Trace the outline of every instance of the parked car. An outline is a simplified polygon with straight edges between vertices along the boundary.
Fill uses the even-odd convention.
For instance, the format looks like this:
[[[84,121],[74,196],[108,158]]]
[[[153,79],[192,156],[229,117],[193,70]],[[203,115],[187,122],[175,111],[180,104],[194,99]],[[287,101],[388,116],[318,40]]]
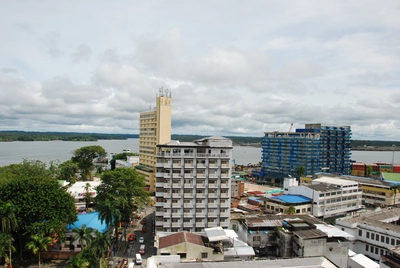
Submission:
[[[147,223],[146,218],[143,218],[141,222],[141,224],[145,225]]]
[[[144,243],[144,237],[140,237],[139,239],[139,243],[142,243],[140,244]]]
[[[142,233],[146,233],[146,227],[144,225],[142,228]]]
[[[129,233],[128,241],[133,241],[134,239],[134,235],[132,232],[130,235]]]

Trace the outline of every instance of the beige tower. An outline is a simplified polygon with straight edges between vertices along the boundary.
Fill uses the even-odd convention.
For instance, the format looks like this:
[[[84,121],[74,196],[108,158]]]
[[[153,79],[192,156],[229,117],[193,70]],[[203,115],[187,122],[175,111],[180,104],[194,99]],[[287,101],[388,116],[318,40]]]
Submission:
[[[172,103],[171,92],[167,89],[160,88],[156,100],[156,107],[149,111],[140,113],[140,122],[139,145],[139,164],[136,168],[139,173],[145,176],[150,191],[155,191],[155,178],[156,156],[156,145],[170,142],[171,138],[171,125]]]

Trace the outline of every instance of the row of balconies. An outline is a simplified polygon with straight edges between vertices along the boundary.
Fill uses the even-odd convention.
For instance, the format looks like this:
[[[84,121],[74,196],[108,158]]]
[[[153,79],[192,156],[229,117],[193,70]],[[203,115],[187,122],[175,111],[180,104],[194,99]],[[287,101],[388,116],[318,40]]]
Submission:
[[[228,220],[221,220],[219,224],[216,224],[219,222],[215,221],[196,221],[192,220],[192,221],[187,222],[177,221],[179,222],[163,221],[156,221],[156,227],[170,228],[171,227],[176,228],[185,227],[198,228],[202,227],[203,228],[207,226],[217,226],[217,225],[226,227],[230,224]]]
[[[189,183],[172,183],[156,182],[156,188],[170,189],[171,188],[175,189],[184,188],[206,188],[217,189],[219,188],[224,189],[228,189],[229,187],[229,183],[225,182],[221,183],[210,183],[206,184],[205,182],[201,182],[193,183],[195,182]]]
[[[172,203],[169,201],[165,202],[159,202],[160,205],[155,207],[162,207],[166,209],[173,208],[179,209],[183,208],[187,208],[191,209],[196,208],[207,208],[205,207],[214,208],[219,208],[217,207],[224,208],[229,208],[230,206],[229,202],[219,202],[205,203],[207,202],[196,203],[192,202],[188,203],[183,203],[179,202],[175,203]]]
[[[207,199],[205,198],[211,199],[215,199],[219,198],[223,199],[231,197],[229,193],[222,193],[218,194],[217,192],[207,193],[203,192],[199,193],[190,192],[192,193],[178,193],[162,192],[156,192],[156,197],[162,197],[166,199],[174,198],[175,199],[185,198],[189,198],[191,199],[195,197],[198,199]]]
[[[218,179],[219,177],[227,179],[231,178],[230,177],[229,173],[222,173],[220,174],[216,172],[217,173],[195,173],[197,174],[191,173],[174,173],[173,172],[172,177],[170,173],[160,172],[156,172],[156,177],[160,178],[164,178],[168,179],[172,178],[177,179],[186,178],[190,179],[190,178],[194,179],[195,177],[198,178],[213,178]]]

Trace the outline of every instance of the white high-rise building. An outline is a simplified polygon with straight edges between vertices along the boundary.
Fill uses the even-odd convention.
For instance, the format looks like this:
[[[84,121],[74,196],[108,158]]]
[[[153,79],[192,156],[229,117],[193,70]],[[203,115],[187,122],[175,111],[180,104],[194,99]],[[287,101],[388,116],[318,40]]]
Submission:
[[[222,137],[209,137],[190,142],[171,141],[167,144],[157,144],[156,181],[156,217],[155,221],[156,231],[176,232],[180,231],[201,232],[205,228],[220,226],[228,229],[230,220],[231,186],[230,180],[231,176],[232,140]]]

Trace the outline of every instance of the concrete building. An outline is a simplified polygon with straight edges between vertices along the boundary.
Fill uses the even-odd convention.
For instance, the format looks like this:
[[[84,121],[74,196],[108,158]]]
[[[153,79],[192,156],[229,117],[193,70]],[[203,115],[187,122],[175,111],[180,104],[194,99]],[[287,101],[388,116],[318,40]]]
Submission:
[[[312,204],[313,200],[307,197],[299,195],[281,195],[279,196],[275,196],[271,197],[266,201],[265,208],[267,213],[284,213],[303,214],[312,213]],[[294,207],[294,212],[290,211],[291,207]]]
[[[346,232],[352,235],[354,237],[350,241],[350,249],[355,252],[360,253],[376,261],[380,260],[382,255],[388,255],[390,250],[388,250],[400,244],[400,208],[394,208],[392,209],[387,209],[369,213],[364,213],[356,216],[336,219],[336,226]]]
[[[373,206],[386,207],[400,204],[400,197],[399,190],[394,187],[395,183],[381,179],[371,178],[352,176],[341,176],[339,177],[332,174],[320,173],[310,177],[300,179],[300,185],[307,185],[311,184],[313,179],[324,177],[336,177],[341,179],[350,181],[354,181],[358,183],[362,190],[362,203],[367,206]]]
[[[276,131],[272,132],[265,132],[262,142],[262,172],[266,179],[278,178],[283,179],[286,175],[297,176],[296,172],[298,167],[304,166],[306,175],[311,175],[317,172],[324,170],[330,173],[350,174],[350,146],[351,130],[349,126],[338,127],[334,126],[323,126],[320,124],[306,124],[304,129],[298,129],[294,132],[280,132]]]
[[[182,231],[201,232],[204,228],[220,226],[227,229],[229,225],[231,198],[231,168],[230,164],[232,153],[232,140],[222,137],[209,137],[190,142],[173,141],[157,145],[156,200],[156,231],[166,231],[175,232]]]
[[[216,268],[224,268],[228,267],[233,268],[263,268],[267,267],[272,268],[305,268],[303,267],[312,268],[336,268],[338,267],[326,258],[322,257],[303,258],[291,259],[264,260],[260,260],[227,262],[207,262],[185,263],[177,263],[175,258],[168,262],[167,258],[158,259],[159,256],[154,256],[148,259],[148,268],[207,268],[211,267]]]
[[[358,211],[362,208],[362,193],[357,182],[329,177],[322,177],[311,181],[311,185],[304,186],[302,185],[294,187],[290,187],[287,191],[291,194],[301,195],[313,199],[312,215],[319,218],[326,218],[335,217],[340,215],[344,215]]]
[[[67,191],[69,193],[73,196],[75,203],[75,207],[78,208],[85,207],[86,203],[85,200],[86,190],[87,185],[88,187],[88,191],[91,195],[92,198],[96,197],[97,193],[95,189],[95,187],[99,186],[101,183],[100,181],[79,181],[70,186]]]
[[[348,238],[352,235],[342,231],[334,226],[325,224],[325,223],[311,216],[307,215],[243,215],[243,217],[237,221],[237,232],[240,239],[246,242],[255,249],[258,256],[290,258],[298,257],[303,258],[315,256],[325,256],[339,267],[347,267],[348,252],[349,246]]]
[[[140,113],[140,122],[139,145],[139,165],[135,167],[139,173],[145,177],[150,191],[155,191],[155,177],[156,155],[156,145],[166,143],[171,140],[172,101],[171,92],[167,89],[160,88],[159,92],[156,99],[156,107],[149,111]]]
[[[223,229],[221,227],[205,228],[204,232],[200,234],[199,233],[181,232],[169,234],[161,232],[156,236],[155,247],[157,250],[157,255],[167,256],[168,255],[180,255],[180,262],[191,262],[216,261],[251,260],[255,254],[253,248],[238,239],[236,234],[233,230]]]

